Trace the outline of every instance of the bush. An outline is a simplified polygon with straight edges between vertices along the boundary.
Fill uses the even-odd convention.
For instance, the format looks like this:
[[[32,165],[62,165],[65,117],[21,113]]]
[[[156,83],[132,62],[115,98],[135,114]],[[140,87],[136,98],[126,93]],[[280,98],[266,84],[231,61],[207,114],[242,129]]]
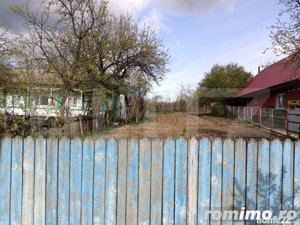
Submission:
[[[227,111],[226,105],[225,105],[222,103],[221,103],[217,102],[219,103],[214,103],[212,106],[212,115],[220,117],[224,117],[226,115]]]

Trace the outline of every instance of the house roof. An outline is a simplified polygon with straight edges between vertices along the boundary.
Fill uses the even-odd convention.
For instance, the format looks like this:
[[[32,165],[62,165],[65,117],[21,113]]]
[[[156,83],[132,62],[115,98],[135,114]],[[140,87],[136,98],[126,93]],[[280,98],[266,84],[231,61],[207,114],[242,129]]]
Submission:
[[[276,86],[289,82],[293,80],[298,79],[300,78],[300,68],[296,68],[292,66],[287,66],[288,64],[287,63],[288,57],[287,57],[271,65],[264,69],[260,72],[242,89],[240,91],[235,97],[241,97],[270,88]]]

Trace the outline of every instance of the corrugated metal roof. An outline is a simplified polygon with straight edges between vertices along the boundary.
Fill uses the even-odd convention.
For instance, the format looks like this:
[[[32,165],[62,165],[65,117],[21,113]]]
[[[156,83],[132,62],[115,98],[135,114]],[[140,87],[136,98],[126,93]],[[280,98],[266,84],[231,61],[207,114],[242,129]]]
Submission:
[[[296,68],[291,66],[287,67],[287,62],[288,58],[285,58],[271,65],[263,70],[259,73],[242,89],[240,91],[235,97],[240,97],[256,92],[276,86],[284,83],[289,82],[295,79],[299,79],[300,77],[300,68],[296,69],[294,69]]]

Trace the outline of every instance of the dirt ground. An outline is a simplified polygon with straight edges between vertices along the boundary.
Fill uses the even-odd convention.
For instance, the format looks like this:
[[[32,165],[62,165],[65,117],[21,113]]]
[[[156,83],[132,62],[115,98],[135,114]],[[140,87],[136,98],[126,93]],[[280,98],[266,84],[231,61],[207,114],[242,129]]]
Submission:
[[[146,121],[137,125],[125,125],[117,127],[105,132],[101,136],[108,137],[112,136],[117,138],[128,137],[145,138],[143,137],[158,138],[169,138],[167,137],[175,138],[180,136],[189,137],[224,137],[236,138],[240,137],[247,138],[265,138],[270,139],[277,138],[277,136],[271,132],[251,124],[230,119],[207,116],[202,116],[185,113],[169,113],[165,114],[148,114]]]

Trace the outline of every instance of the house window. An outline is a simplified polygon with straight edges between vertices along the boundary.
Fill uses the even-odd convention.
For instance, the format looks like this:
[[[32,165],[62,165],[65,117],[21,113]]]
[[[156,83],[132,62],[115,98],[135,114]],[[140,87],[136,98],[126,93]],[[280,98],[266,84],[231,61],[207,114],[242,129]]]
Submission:
[[[285,94],[279,94],[278,96],[277,94],[276,103],[276,107],[279,108],[285,108],[285,96],[286,98]]]
[[[47,96],[43,96],[41,97],[40,97],[39,101],[39,105],[44,105],[42,106],[48,105],[48,97]]]
[[[69,97],[68,99],[68,103],[69,107],[73,108],[77,108],[78,106],[78,99],[75,97]]]

